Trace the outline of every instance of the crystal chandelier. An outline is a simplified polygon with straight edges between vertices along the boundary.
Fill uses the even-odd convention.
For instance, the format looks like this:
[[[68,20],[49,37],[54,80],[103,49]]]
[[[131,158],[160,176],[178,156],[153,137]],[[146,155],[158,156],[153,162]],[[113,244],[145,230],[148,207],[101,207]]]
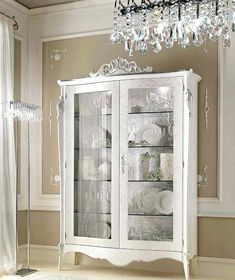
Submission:
[[[215,41],[220,37],[222,37],[224,47],[229,47],[231,44],[231,31],[235,31],[235,0],[230,3],[229,0],[130,0],[126,1],[116,0],[114,8],[114,28],[110,38],[113,43],[118,43],[125,42],[125,49],[132,57],[134,50],[144,53],[148,52],[148,47],[151,46],[152,50],[156,53],[160,52],[163,45],[167,48],[172,48],[176,43],[183,48],[189,47],[190,43],[198,47],[206,45],[208,41]]]
[[[41,122],[42,120],[42,111],[41,107],[34,105],[22,102],[14,101],[5,101],[7,102],[3,102],[4,109],[3,118],[11,118],[23,121],[36,122]]]

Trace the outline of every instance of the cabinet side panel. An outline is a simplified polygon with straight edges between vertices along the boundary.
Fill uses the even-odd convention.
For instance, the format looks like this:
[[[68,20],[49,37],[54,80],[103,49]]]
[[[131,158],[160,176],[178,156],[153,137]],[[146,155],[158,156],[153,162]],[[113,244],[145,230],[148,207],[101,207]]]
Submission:
[[[188,197],[189,201],[188,202],[189,207],[188,220],[189,248],[190,258],[197,255],[197,160],[198,138],[198,82],[193,76],[189,76],[189,88],[192,94],[192,106],[191,104],[192,115],[190,119],[190,125],[189,160],[189,181],[188,189],[189,187]]]
[[[60,178],[60,194],[61,192],[60,201],[60,244],[62,247],[65,243],[65,122],[64,105],[66,86],[62,86],[61,89],[61,100],[59,104],[58,105],[58,132],[59,138],[58,136],[59,157]]]

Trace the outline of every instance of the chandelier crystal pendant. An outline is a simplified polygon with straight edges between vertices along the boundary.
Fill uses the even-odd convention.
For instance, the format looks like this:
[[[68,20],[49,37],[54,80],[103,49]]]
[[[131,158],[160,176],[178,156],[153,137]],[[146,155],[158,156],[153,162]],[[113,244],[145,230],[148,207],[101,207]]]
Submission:
[[[231,32],[235,30],[235,0],[221,0],[128,0],[126,1],[116,0],[114,7],[114,28],[110,38],[112,43],[125,43],[125,50],[128,51],[130,56],[133,56],[134,50],[145,54],[150,46],[155,53],[160,52],[163,46],[170,48],[177,44],[184,48],[188,47],[191,43],[197,47],[206,46],[208,41],[215,41],[221,36],[224,48],[231,46]]]

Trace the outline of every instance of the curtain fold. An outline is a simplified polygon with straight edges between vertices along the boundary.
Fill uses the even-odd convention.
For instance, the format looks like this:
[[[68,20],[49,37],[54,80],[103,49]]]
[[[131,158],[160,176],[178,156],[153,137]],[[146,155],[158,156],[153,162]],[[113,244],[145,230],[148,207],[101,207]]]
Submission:
[[[16,161],[14,137],[14,124],[12,118],[3,118],[5,108],[2,102],[11,101],[14,99],[13,85],[14,77],[14,45],[13,28],[4,17],[0,17],[0,273],[11,273],[15,270],[16,236],[16,205],[15,201],[16,193]]]

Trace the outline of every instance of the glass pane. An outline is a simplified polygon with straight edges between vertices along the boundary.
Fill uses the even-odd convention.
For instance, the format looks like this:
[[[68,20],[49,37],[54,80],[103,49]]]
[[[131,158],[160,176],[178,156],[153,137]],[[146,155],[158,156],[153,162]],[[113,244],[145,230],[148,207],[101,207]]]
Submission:
[[[112,159],[111,155],[112,147],[112,96],[111,92],[94,92],[75,95],[74,134],[74,224],[74,236],[98,238],[107,239],[111,239],[111,205]]]
[[[143,88],[129,89],[128,96],[128,123],[129,127],[128,138],[128,240],[134,240],[157,241],[164,241],[173,242],[173,137],[174,107],[173,88],[169,87],[159,87],[157,88]]]

